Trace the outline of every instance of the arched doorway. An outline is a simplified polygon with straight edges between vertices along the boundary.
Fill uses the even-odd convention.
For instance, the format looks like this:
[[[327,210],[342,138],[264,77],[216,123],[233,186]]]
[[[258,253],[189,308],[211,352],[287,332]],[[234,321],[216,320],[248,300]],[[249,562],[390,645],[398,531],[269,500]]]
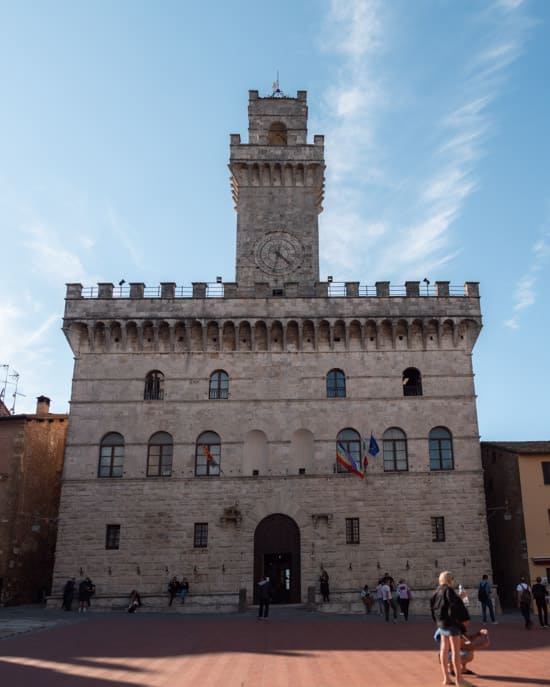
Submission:
[[[256,528],[254,536],[254,603],[258,603],[257,594],[257,583],[263,575],[269,576],[273,590],[273,604],[300,603],[301,598],[300,561],[300,532],[295,520],[283,514],[273,514],[263,519]]]

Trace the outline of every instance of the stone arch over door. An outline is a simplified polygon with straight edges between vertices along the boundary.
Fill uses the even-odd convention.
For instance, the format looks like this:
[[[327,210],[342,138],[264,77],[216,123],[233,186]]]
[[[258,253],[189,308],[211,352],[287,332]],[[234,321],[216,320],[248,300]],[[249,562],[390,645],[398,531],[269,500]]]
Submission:
[[[273,603],[300,603],[301,599],[300,531],[296,522],[291,517],[278,513],[267,516],[257,525],[254,535],[254,603],[258,603],[258,591],[257,584],[263,575],[269,575],[273,591]]]

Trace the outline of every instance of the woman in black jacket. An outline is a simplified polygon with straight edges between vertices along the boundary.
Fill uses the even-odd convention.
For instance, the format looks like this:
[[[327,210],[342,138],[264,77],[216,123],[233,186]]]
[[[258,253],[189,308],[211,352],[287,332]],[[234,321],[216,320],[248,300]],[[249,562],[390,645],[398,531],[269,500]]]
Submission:
[[[439,629],[441,638],[440,647],[440,662],[444,679],[443,684],[451,685],[448,667],[449,650],[451,654],[451,661],[455,675],[456,685],[465,686],[470,684],[462,680],[460,656],[460,646],[461,626],[470,619],[469,614],[461,599],[453,589],[455,582],[454,578],[449,571],[444,571],[439,576],[439,585],[430,601],[431,614]]]

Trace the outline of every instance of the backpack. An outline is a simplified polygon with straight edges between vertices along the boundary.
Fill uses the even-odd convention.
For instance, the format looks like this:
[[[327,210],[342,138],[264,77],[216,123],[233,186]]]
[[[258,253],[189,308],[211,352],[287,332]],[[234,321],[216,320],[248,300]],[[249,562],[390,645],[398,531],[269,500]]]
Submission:
[[[487,590],[485,585],[486,584],[482,582],[479,586],[478,591],[478,600],[483,603],[487,602],[488,595],[487,594]]]
[[[522,590],[520,599],[522,604],[530,604],[532,599],[531,591],[530,590],[528,586],[529,585],[524,584],[523,586],[522,584]]]

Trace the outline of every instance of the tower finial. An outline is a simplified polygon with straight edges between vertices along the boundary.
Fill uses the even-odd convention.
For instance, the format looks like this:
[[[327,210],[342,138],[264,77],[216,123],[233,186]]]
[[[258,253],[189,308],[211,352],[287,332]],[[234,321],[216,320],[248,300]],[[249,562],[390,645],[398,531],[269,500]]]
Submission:
[[[272,92],[273,90],[271,97],[285,97],[284,93],[280,90],[279,83],[279,70],[277,70],[277,75],[276,80],[272,85]]]

